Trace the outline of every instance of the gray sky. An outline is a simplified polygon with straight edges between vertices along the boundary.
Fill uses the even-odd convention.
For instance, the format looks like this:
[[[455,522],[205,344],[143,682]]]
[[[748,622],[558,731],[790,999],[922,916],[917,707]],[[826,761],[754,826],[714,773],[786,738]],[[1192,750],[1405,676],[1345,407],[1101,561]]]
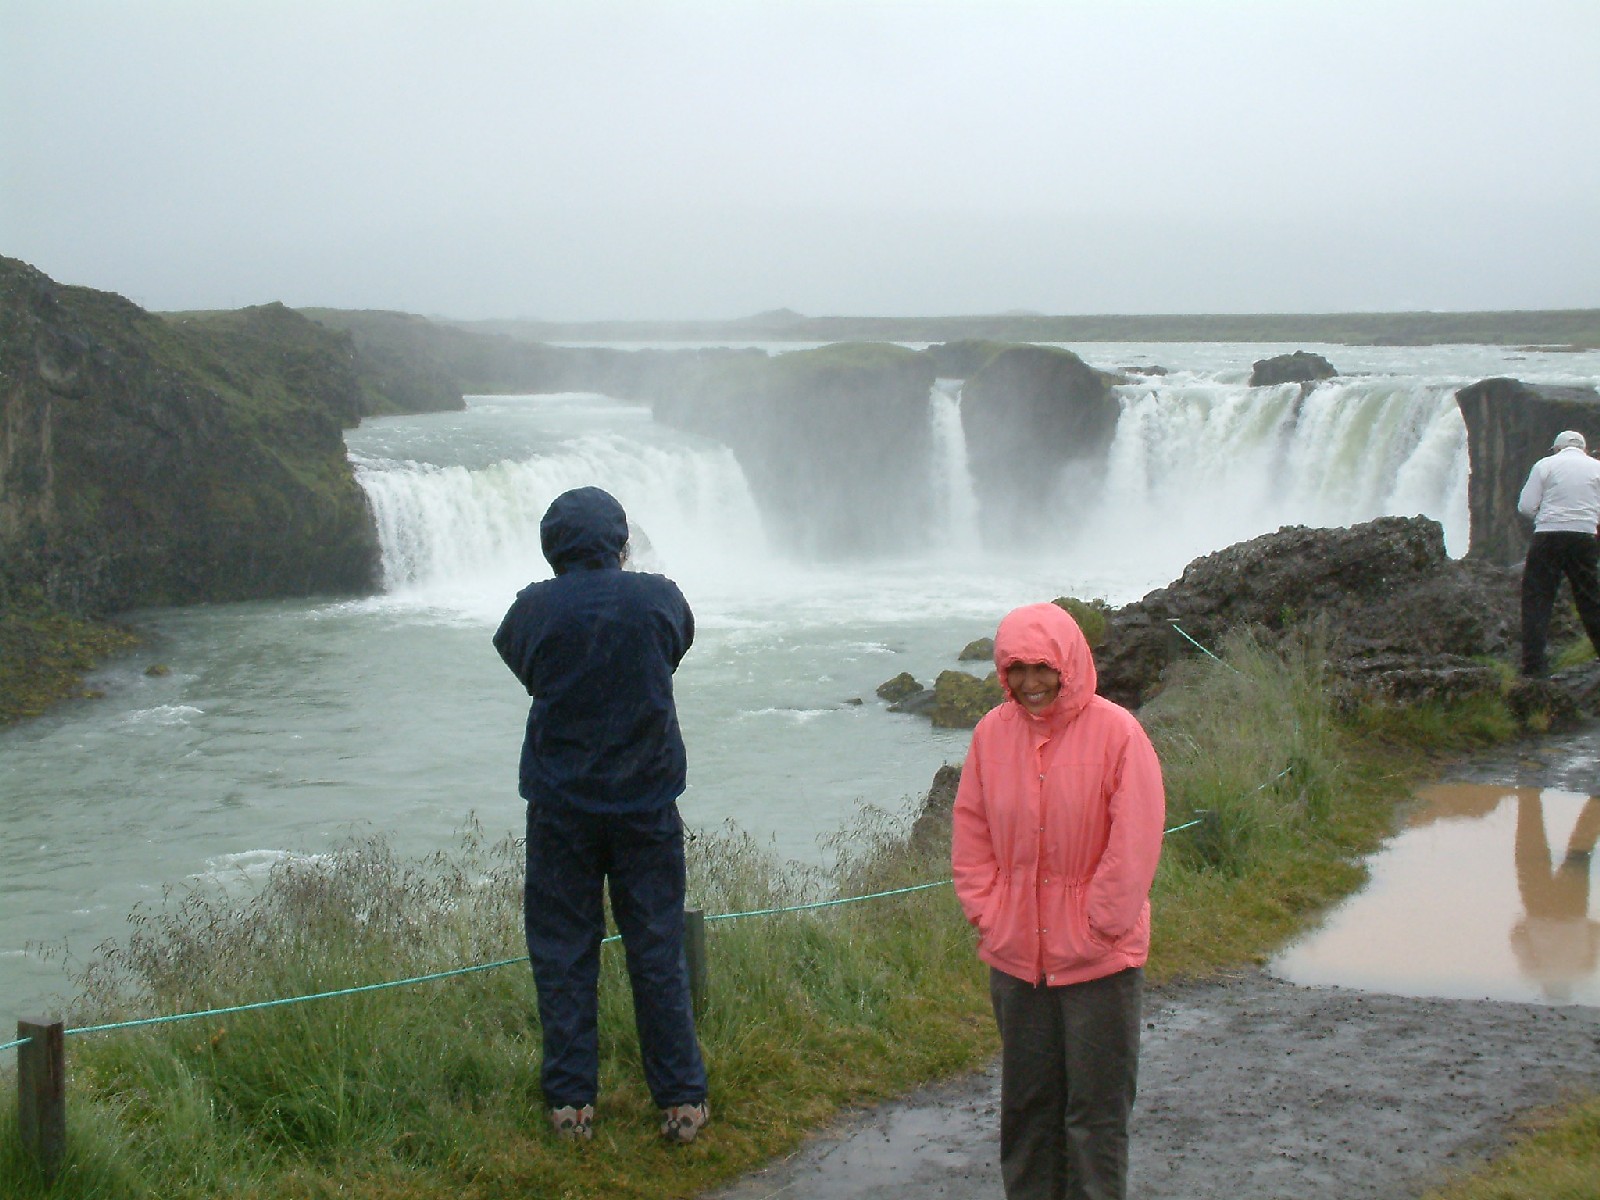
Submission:
[[[1027,3],[1002,0],[369,0],[0,0],[0,251],[62,280],[119,292],[150,308],[231,307],[264,302],[394,309],[464,317],[734,317],[785,305],[809,314],[913,315],[1033,310],[1056,313],[1600,307],[1600,4],[1597,0],[1066,0]]]

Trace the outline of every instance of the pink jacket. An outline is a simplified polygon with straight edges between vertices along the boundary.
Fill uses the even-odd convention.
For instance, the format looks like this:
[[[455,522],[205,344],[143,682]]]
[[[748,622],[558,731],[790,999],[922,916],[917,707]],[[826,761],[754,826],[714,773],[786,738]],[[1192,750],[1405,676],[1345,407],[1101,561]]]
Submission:
[[[996,635],[995,662],[1003,685],[1014,662],[1045,662],[1061,675],[1061,690],[1050,709],[1036,717],[1011,696],[979,721],[967,755],[954,807],[952,859],[956,894],[967,916],[980,932],[978,955],[997,969],[1026,980],[1060,986],[1100,978],[1146,962],[1150,935],[1149,895],[1161,848],[1165,808],[1160,766],[1147,736],[1131,712],[1095,694],[1096,672],[1088,645],[1073,618],[1053,603],[1015,609],[1002,621]]]

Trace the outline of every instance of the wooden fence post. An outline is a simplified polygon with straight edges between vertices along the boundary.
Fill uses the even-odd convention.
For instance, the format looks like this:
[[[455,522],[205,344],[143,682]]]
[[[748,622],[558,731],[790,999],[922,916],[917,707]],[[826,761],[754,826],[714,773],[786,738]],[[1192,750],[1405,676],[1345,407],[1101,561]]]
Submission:
[[[684,915],[684,943],[688,970],[692,1009],[696,1018],[702,1016],[705,1008],[708,980],[708,966],[705,936],[705,915],[703,909],[686,909]]]
[[[22,1019],[18,1023],[18,1039],[27,1039],[18,1049],[18,1069],[19,1129],[23,1146],[37,1161],[47,1184],[54,1182],[64,1161],[66,1146],[64,1022]]]

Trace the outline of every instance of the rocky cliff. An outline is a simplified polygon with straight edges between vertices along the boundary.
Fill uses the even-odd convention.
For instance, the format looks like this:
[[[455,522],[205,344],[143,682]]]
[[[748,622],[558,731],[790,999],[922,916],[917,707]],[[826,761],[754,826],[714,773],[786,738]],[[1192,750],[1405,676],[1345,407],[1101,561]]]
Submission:
[[[1064,484],[1070,498],[1075,491],[1087,498],[1097,495],[1121,408],[1111,389],[1117,378],[1090,367],[1070,351],[1040,346],[1011,346],[990,354],[964,384],[961,417],[972,481],[987,532],[1010,531],[1017,540],[1026,540],[1035,520],[1042,519],[1042,499]]]
[[[1592,387],[1531,385],[1509,378],[1487,379],[1457,391],[1456,399],[1468,431],[1469,469],[1470,556],[1502,564],[1520,563],[1525,555],[1531,528],[1517,513],[1516,501],[1534,463],[1548,453],[1555,434],[1571,428],[1584,434],[1592,450],[1600,447],[1600,394]]]
[[[113,294],[58,284],[22,262],[0,258],[0,605],[42,604],[70,613],[104,613],[132,607],[365,589],[374,582],[378,549],[369,511],[346,458],[341,429],[359,419],[365,399],[350,340],[276,304],[206,319],[164,320]]]
[[[1136,708],[1158,688],[1165,668],[1177,659],[1217,645],[1230,631],[1250,627],[1270,638],[1317,623],[1327,638],[1330,673],[1365,692],[1406,699],[1450,696],[1498,687],[1496,672],[1480,663],[1483,658],[1507,658],[1516,644],[1516,580],[1513,572],[1486,562],[1448,558],[1441,525],[1426,517],[1387,517],[1346,528],[1287,527],[1196,559],[1176,581],[1111,614],[1105,644],[1095,652],[1101,693]]]
[[[926,533],[931,503],[929,395],[936,374],[926,356],[892,344],[839,344],[770,358],[760,353],[719,358],[685,366],[671,380],[656,376],[655,419],[727,443],[738,458],[770,532],[780,544],[823,558],[897,551]]]

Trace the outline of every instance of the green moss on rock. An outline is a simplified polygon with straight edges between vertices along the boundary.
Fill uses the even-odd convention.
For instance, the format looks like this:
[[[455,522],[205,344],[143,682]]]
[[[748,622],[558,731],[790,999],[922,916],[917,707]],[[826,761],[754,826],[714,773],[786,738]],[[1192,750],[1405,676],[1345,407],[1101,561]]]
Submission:
[[[87,695],[82,682],[83,675],[106,657],[129,650],[139,642],[135,634],[122,626],[78,619],[41,609],[0,611],[0,726],[41,714],[58,701]]]
[[[1070,615],[1079,626],[1091,649],[1099,647],[1104,641],[1108,632],[1110,609],[1103,600],[1084,601],[1070,597],[1058,597],[1052,602]]]
[[[879,685],[875,692],[878,697],[891,703],[897,703],[924,690],[920,682],[908,672],[903,672],[895,677]]]
[[[931,714],[933,726],[943,728],[971,728],[989,711],[1005,699],[1005,694],[995,672],[982,679],[959,670],[947,670],[940,673],[934,685],[935,701]]]
[[[962,650],[958,656],[958,661],[988,661],[993,659],[995,646],[993,638],[985,637],[970,641]]]

